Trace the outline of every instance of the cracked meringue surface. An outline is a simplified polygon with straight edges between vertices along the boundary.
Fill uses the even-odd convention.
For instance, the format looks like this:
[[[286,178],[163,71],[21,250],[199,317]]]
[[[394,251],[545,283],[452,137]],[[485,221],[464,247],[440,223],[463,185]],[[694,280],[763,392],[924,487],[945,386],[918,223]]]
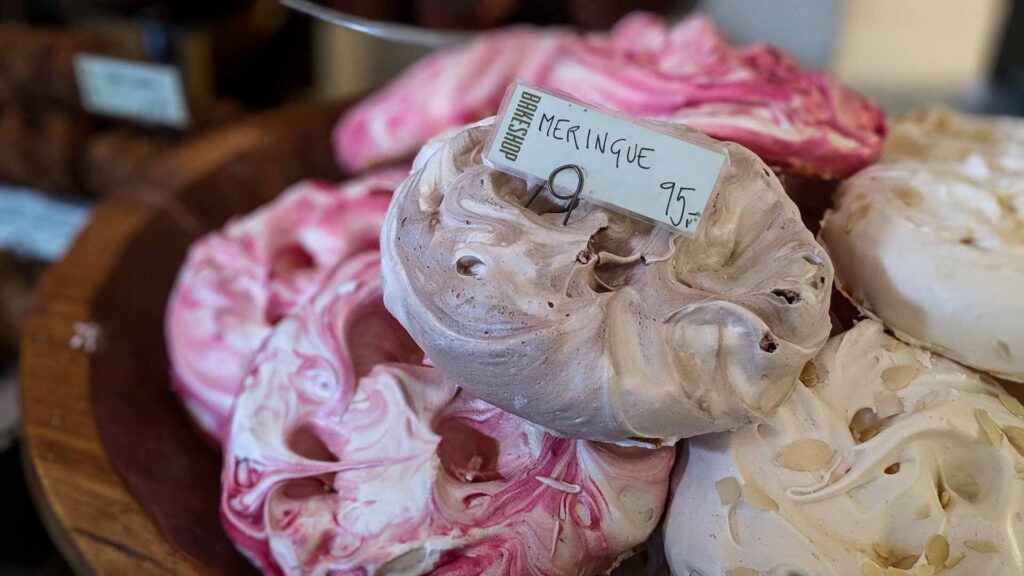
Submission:
[[[517,79],[574,96],[590,104],[646,118],[686,124],[719,139],[739,142],[761,156],[767,163],[786,172],[826,179],[845,177],[876,159],[886,131],[883,111],[824,72],[804,70],[792,57],[767,44],[730,47],[721,33],[707,17],[691,17],[669,28],[654,14],[638,12],[623,18],[610,32],[579,35],[566,29],[519,27],[482,34],[469,44],[437,52],[417,63],[391,84],[346,112],[335,129],[334,139],[341,164],[355,171],[382,162],[411,156],[434,134],[496,113],[508,84]]]
[[[1024,406],[989,377],[886,335],[879,323],[867,320],[831,340],[802,376],[803,383],[768,421],[738,431],[693,438],[676,471],[663,533],[672,572],[687,575],[833,576],[903,574],[916,576],[982,574],[997,576],[1021,575],[1024,495]]]
[[[800,216],[773,173],[753,153],[734,143],[723,144],[729,156],[718,194],[708,205],[701,235],[692,238],[583,202],[563,227],[563,215],[541,200],[524,209],[529,192],[524,181],[481,165],[481,149],[492,127],[480,124],[456,133],[425,159],[398,191],[387,215],[381,237],[385,303],[440,370],[475,396],[566,437],[650,445],[709,432],[731,429],[763,418],[789,395],[802,367],[823,346],[830,329],[828,314],[832,276],[830,260],[800,221]],[[711,139],[678,125],[669,127],[678,134],[712,143]]]
[[[178,276],[166,309],[165,330],[174,388],[199,427],[220,445],[224,440],[234,400],[249,361],[276,323],[288,312],[311,296],[329,271],[342,259],[364,250],[377,250],[380,226],[392,193],[408,173],[406,168],[386,168],[338,185],[317,181],[303,181],[292,186],[277,199],[254,212],[231,221],[223,229],[204,236],[193,244]]]
[[[585,575],[606,572],[645,541],[661,517],[675,453],[673,447],[652,450],[561,439],[473,397],[445,379],[438,369],[421,364],[422,353],[383,306],[378,254],[364,253],[349,260],[331,275],[317,296],[280,323],[254,360],[237,403],[226,448],[221,508],[225,529],[242,551],[267,574],[486,575],[528,574]]]
[[[835,261],[838,287],[867,315],[880,320],[903,339],[1008,380],[1024,382],[1024,140],[1024,121],[1002,118],[973,117],[942,109],[930,109],[912,115],[896,123],[882,163],[866,169],[843,183],[836,195],[834,209],[826,213],[820,238]]]

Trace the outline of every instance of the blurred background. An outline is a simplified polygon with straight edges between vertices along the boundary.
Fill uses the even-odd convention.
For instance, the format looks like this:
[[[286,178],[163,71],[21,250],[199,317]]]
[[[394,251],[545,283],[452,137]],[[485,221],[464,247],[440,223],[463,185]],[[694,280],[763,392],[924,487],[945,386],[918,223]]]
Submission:
[[[166,1],[138,0],[0,0],[0,503],[0,574],[68,574],[36,516],[24,482],[19,443],[16,371],[19,334],[31,305],[33,287],[48,264],[60,258],[98,200],[133,194],[132,182],[159,156],[208,131],[236,122],[248,114],[300,101],[354,98],[384,83],[434,46],[463,40],[478,30],[519,22],[566,25],[586,29],[605,29],[632,8],[650,9],[677,20],[696,10],[710,15],[734,43],[765,41],[782,46],[808,67],[831,69],[842,81],[870,96],[894,114],[928,102],[941,102],[969,111],[1024,115],[1024,7],[1009,0],[775,0],[769,3],[740,0],[663,1],[567,0],[562,2],[531,0],[341,0],[314,2],[286,0],[305,11],[337,11],[332,24],[274,0]],[[151,70],[153,80],[181,101],[161,108],[160,102],[119,118],[103,113],[103,106],[119,106],[109,59],[161,65]],[[83,54],[92,59],[89,66],[75,64]],[[386,39],[352,28],[372,28]]]

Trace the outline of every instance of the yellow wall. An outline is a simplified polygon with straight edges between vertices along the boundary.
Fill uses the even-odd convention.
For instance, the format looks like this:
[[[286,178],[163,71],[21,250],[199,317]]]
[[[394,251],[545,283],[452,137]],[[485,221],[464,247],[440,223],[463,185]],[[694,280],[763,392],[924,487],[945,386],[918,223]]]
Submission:
[[[921,99],[951,99],[979,84],[988,76],[1011,0],[845,0],[842,8],[832,67],[837,75],[845,81],[884,100],[905,101],[910,105]]]

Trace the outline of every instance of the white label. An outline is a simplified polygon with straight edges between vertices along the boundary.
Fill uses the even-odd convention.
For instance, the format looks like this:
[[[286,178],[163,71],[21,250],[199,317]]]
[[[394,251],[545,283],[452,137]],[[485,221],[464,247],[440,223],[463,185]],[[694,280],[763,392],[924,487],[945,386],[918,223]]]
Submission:
[[[669,226],[689,235],[695,234],[727,158],[724,151],[693,143],[667,133],[521,83],[517,83],[507,96],[484,161],[488,166],[523,177],[546,180],[554,169],[572,163],[580,168],[584,177],[582,197],[622,210],[652,222]],[[568,171],[557,176],[559,192],[564,195],[564,187],[571,193],[574,189],[576,176]]]
[[[35,190],[0,184],[0,250],[6,250],[38,260],[53,261],[61,257],[88,217],[89,207],[86,201],[74,201],[45,195]]]
[[[82,105],[87,111],[97,114],[126,118],[152,124],[158,124],[181,128],[186,128],[190,120],[179,70],[173,66],[140,62],[87,54],[80,54],[75,57],[75,69]]]

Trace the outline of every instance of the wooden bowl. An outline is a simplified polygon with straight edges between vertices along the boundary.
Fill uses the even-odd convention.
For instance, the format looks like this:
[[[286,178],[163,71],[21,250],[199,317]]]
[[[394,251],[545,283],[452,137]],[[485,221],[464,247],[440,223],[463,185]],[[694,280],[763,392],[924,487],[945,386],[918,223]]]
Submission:
[[[248,119],[187,144],[162,158],[135,188],[101,204],[65,258],[43,277],[22,341],[20,380],[26,465],[30,488],[53,539],[76,572],[106,574],[249,574],[255,572],[222,532],[218,516],[220,455],[198,435],[171,392],[163,332],[163,314],[169,292],[189,244],[201,234],[219,227],[232,215],[247,212],[277,195],[288,185],[304,177],[341,178],[332,157],[329,132],[343,105],[304,105]]]

